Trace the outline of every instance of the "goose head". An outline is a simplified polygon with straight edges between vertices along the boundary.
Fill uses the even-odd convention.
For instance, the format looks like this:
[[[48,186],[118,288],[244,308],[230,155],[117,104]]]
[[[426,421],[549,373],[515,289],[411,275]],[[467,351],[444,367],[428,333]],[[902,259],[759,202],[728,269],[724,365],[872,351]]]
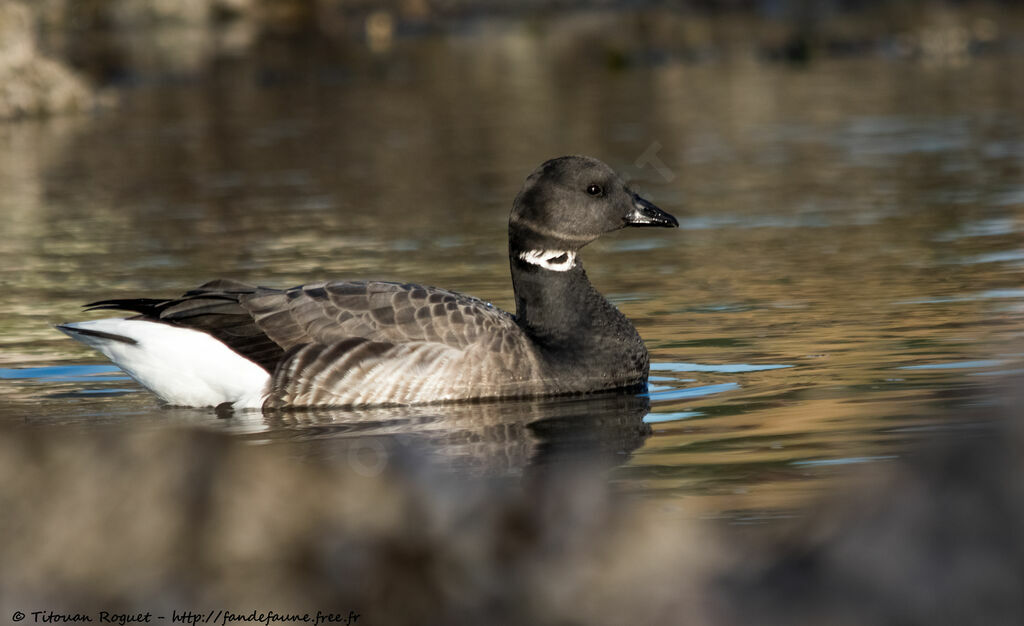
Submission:
[[[530,174],[514,202],[509,223],[510,252],[530,262],[543,261],[546,253],[565,252],[567,257],[552,254],[553,266],[574,257],[579,249],[606,233],[629,227],[679,227],[676,219],[630,189],[610,167],[597,159],[583,156],[567,156],[546,161]]]

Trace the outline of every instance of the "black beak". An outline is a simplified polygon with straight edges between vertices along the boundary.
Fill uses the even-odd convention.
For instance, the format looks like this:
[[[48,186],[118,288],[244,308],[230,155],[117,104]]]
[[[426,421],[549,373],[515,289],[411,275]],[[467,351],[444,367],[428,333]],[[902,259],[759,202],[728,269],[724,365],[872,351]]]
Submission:
[[[625,226],[646,226],[669,227],[678,227],[679,224],[675,217],[667,213],[648,201],[635,194],[633,196],[633,208],[629,211],[625,217]]]

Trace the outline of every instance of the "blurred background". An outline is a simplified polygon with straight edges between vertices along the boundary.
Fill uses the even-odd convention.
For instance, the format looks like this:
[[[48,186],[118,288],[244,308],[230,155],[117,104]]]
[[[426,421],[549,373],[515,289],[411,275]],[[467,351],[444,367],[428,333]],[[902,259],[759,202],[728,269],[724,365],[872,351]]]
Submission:
[[[1024,368],[1024,8],[1018,2],[869,1],[522,2],[457,0],[0,0],[0,503],[0,614],[41,609],[357,610],[368,623],[877,623],[891,621],[1018,623],[1024,614],[1022,525],[1018,383]],[[584,250],[583,259],[593,283],[633,320],[652,352],[649,394],[463,406],[252,415],[164,407],[99,356],[59,335],[51,325],[81,318],[80,304],[107,297],[172,296],[218,276],[281,287],[328,278],[390,279],[444,286],[513,308],[507,261],[506,217],[522,181],[543,159],[584,153],[607,161],[638,191],[681,219],[681,231],[616,232]]]

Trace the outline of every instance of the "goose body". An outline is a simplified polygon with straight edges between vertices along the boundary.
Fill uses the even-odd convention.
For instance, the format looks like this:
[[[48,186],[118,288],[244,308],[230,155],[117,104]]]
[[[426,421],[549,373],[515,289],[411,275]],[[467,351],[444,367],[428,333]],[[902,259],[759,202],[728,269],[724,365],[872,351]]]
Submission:
[[[590,284],[579,258],[579,249],[602,234],[627,226],[678,226],[675,219],[630,191],[607,165],[588,157],[564,157],[546,162],[530,175],[515,201],[509,221],[509,254],[516,305],[515,316],[476,298],[436,287],[386,282],[346,281],[322,282],[285,289],[258,287],[230,280],[214,280],[175,299],[107,299],[87,306],[92,310],[115,309],[135,312],[136,316],[63,324],[58,329],[96,349],[169,404],[210,407],[227,403],[239,408],[382,405],[582,393],[646,385],[649,355],[633,324]]]

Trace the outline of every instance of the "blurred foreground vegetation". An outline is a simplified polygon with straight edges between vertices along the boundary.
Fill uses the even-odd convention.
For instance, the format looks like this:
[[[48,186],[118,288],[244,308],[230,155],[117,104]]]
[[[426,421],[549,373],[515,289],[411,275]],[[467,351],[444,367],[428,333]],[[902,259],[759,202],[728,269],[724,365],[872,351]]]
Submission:
[[[670,507],[611,493],[600,470],[583,458],[542,468],[519,481],[493,482],[436,473],[417,459],[415,451],[379,445],[389,460],[375,471],[355,460],[366,443],[334,441],[328,453],[297,460],[279,447],[252,446],[237,437],[195,430],[147,432],[6,429],[0,447],[0,607],[4,612],[46,610],[66,613],[207,611],[360,614],[364,624],[672,624],[689,625],[770,624],[1019,624],[1024,618],[1024,553],[1021,430],[1015,420],[1020,395],[1006,388],[992,390],[1001,401],[975,415],[974,426],[907,457],[861,474],[859,483],[825,499],[805,518],[765,528],[724,527],[677,516]]]

